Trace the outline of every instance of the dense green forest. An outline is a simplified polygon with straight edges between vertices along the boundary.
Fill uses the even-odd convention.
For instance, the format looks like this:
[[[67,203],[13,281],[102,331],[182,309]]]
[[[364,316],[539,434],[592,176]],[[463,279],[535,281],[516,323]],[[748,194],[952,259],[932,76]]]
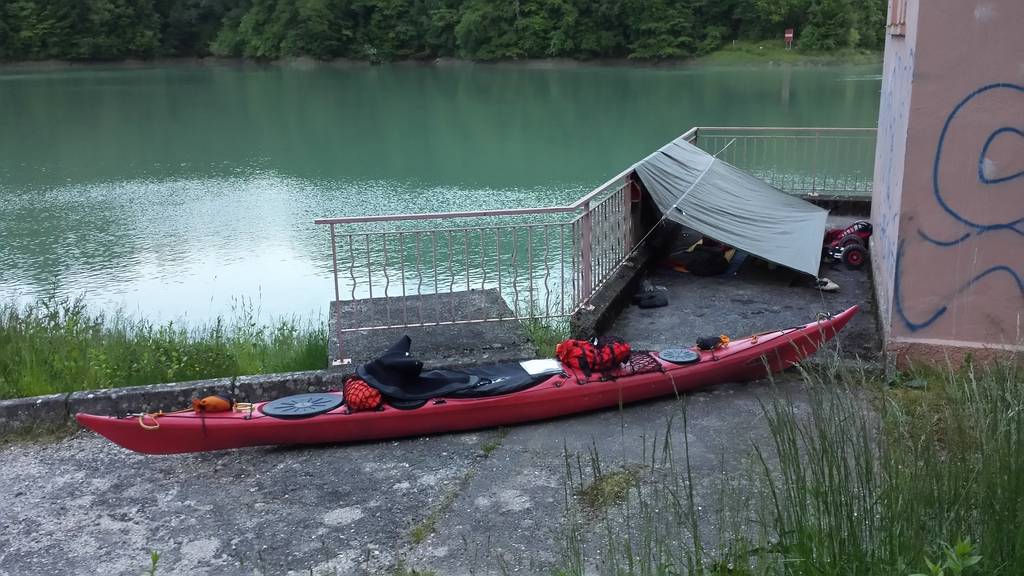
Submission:
[[[676,59],[709,53],[735,39],[780,39],[784,28],[796,28],[798,50],[829,51],[846,48],[880,49],[883,43],[886,0],[0,0],[0,60],[95,60],[216,55],[267,59],[300,56],[328,59],[341,57],[375,61],[455,57],[483,60],[559,57],[583,59],[600,58]]]

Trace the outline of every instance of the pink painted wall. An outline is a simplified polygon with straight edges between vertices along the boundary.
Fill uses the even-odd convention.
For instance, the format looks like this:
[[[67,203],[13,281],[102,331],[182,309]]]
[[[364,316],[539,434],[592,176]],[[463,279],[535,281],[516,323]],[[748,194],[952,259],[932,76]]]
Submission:
[[[878,299],[888,348],[1017,347],[1024,337],[1024,63],[1024,0],[910,0],[906,38],[888,37],[876,165],[873,215],[878,232],[872,247]]]
[[[876,284],[879,319],[883,333],[888,333],[891,323],[891,304],[900,226],[899,216],[902,199],[904,172],[911,99],[913,94],[914,50],[917,28],[918,0],[909,0],[907,21],[912,23],[907,27],[906,36],[887,36],[885,48],[877,144],[875,158],[874,191],[871,220],[875,228],[871,244],[873,272]]]

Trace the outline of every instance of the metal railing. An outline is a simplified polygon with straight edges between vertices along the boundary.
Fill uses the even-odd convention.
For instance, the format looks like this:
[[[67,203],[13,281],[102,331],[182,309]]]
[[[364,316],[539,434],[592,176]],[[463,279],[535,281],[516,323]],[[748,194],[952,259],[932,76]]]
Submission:
[[[314,221],[329,228],[334,288],[333,322],[338,333],[402,327],[565,317],[582,307],[630,253],[635,232],[630,198],[624,181],[627,170],[568,206],[421,214],[321,218]],[[381,223],[395,229],[366,231],[355,227]],[[415,223],[436,225],[411,227]]]
[[[874,128],[775,128],[753,127],[698,127],[694,133],[695,145],[727,162],[760,178],[780,189],[799,196],[844,199],[871,198],[876,135]]]
[[[593,294],[609,280],[630,255],[645,231],[640,229],[639,207],[626,181],[629,168],[570,205],[562,206],[440,213],[322,218],[314,221],[329,228],[334,289],[332,320],[339,337],[345,332],[403,327],[566,317],[587,306]],[[856,196],[870,193],[874,132],[868,129],[693,128],[683,138],[790,193],[806,195]]]
[[[573,223],[554,222],[426,228],[387,232],[339,232],[338,226],[357,223],[340,218],[327,222],[331,232],[335,301],[362,302],[362,306],[347,306],[343,320],[335,319],[341,331],[380,329],[407,326],[495,321],[523,317],[546,317],[566,315],[577,299],[579,285],[566,273],[576,269],[577,249]],[[496,292],[507,306],[495,308],[499,302],[482,295],[488,291]],[[447,215],[437,214],[437,220],[447,219]]]

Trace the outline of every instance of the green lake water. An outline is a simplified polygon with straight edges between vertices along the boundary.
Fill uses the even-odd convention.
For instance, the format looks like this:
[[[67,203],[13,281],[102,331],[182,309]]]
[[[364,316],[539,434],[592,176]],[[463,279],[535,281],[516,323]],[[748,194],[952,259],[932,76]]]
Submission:
[[[242,299],[251,299],[265,315],[323,316],[332,293],[328,231],[312,224],[315,217],[552,205],[573,200],[692,126],[875,126],[878,108],[881,67],[735,68],[661,68],[485,66],[283,67],[211,65],[178,65],[162,67],[0,71],[0,298],[30,299],[49,292],[81,296],[98,308],[125,310],[155,318],[202,322],[229,311]]]

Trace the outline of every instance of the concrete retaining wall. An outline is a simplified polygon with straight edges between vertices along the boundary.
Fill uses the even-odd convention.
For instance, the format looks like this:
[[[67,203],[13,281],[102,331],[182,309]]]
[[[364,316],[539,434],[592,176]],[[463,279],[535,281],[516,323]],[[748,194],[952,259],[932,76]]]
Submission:
[[[0,401],[0,437],[12,434],[56,429],[74,424],[73,416],[80,412],[115,415],[162,410],[173,410],[188,407],[193,399],[216,393],[231,395],[239,401],[271,400],[292,394],[321,391],[341,387],[347,371],[310,371],[237,377],[88,391]]]
[[[188,407],[193,399],[213,394],[227,394],[242,402],[268,401],[294,394],[340,389],[346,376],[354,370],[354,364],[334,369],[246,376],[86,391],[0,401],[0,440],[6,436],[44,432],[75,426],[74,415],[81,412],[103,415],[120,415],[161,410],[169,411]],[[424,365],[427,369],[443,366],[456,368],[481,362],[444,362],[424,357]],[[533,358],[533,352],[520,351],[514,356],[502,357],[500,361],[517,361]],[[483,363],[499,361],[493,358],[486,358]]]

